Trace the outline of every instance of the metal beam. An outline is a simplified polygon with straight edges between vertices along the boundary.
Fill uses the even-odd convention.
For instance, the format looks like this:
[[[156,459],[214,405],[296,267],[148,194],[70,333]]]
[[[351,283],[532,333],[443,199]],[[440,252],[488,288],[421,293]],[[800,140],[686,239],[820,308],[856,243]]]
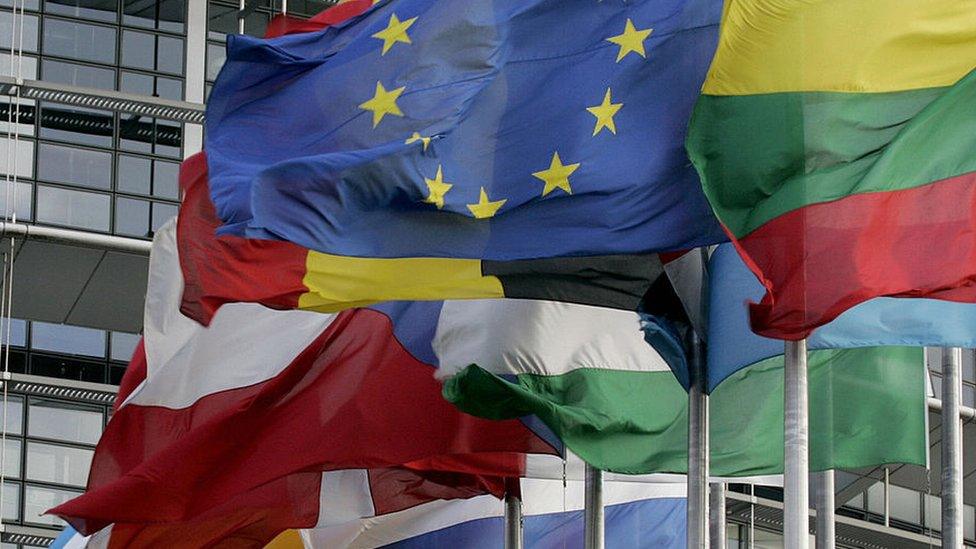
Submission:
[[[941,510],[943,546],[953,548],[963,546],[964,529],[963,514],[963,490],[962,459],[963,446],[962,435],[962,422],[960,417],[961,393],[961,372],[962,352],[961,348],[944,348],[942,356],[942,404],[941,479]]]
[[[80,246],[106,251],[120,252],[148,256],[151,248],[151,242],[142,240],[75,230],[0,221],[0,237],[12,237],[38,241]]]
[[[42,100],[89,108],[118,111],[189,123],[203,123],[205,116],[205,106],[202,104],[151,97],[135,94],[60,84],[35,80],[20,79],[8,76],[0,76],[0,95],[18,95],[24,99]]]

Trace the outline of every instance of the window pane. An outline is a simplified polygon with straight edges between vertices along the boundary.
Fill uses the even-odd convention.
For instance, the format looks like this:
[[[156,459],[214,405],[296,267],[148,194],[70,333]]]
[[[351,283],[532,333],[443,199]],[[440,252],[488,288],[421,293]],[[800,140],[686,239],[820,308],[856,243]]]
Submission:
[[[182,125],[177,122],[160,119],[156,121],[155,132],[155,141],[154,152],[159,155],[175,158],[182,158]]]
[[[223,40],[226,34],[236,34],[238,30],[237,9],[233,7],[210,3],[208,7],[208,36],[212,39],[219,40]]]
[[[154,2],[143,0],[124,0],[123,24],[163,30],[180,33],[184,32],[184,26],[186,7],[184,0],[158,0]]]
[[[25,221],[32,219],[32,202],[33,184],[18,181],[14,186],[12,181],[9,183],[0,183],[0,217],[4,216],[8,213],[7,198],[8,193],[7,188],[10,184],[11,201],[14,205],[13,212],[18,220]]]
[[[116,208],[115,233],[125,235],[140,237],[145,237],[149,236],[150,221],[149,216],[150,206],[148,201],[138,200],[122,197],[117,197],[116,202]]]
[[[904,521],[916,524],[920,523],[921,519],[920,514],[920,493],[912,490],[893,485],[890,485],[890,511],[892,517]]]
[[[868,506],[867,510],[872,513],[879,514],[883,514],[884,508],[884,487],[883,482],[877,482],[870,487],[867,492],[867,500]]]
[[[124,30],[123,35],[122,60],[121,65],[128,67],[139,68],[151,70],[155,68],[154,60],[155,54],[155,42],[153,34]]]
[[[18,8],[22,5],[28,10],[38,11],[39,9],[40,0],[24,0],[23,2],[19,1],[17,2]],[[7,7],[13,7],[13,0],[0,0],[0,6]]]
[[[112,332],[111,337],[111,349],[110,356],[111,360],[124,361],[129,361],[132,356],[137,345],[141,338],[140,334],[135,334],[120,332]]]
[[[45,0],[45,11],[49,13],[62,14],[85,19],[112,22],[117,21],[118,0]]]
[[[76,107],[68,107],[49,103],[41,104],[41,120],[40,137],[91,146],[112,147],[115,123],[113,113],[105,111]]]
[[[153,76],[123,71],[122,74],[120,90],[126,92],[149,96],[154,95],[154,81]]]
[[[43,186],[39,185],[37,189],[37,210],[36,215],[37,221],[84,228],[101,231],[109,231],[110,204],[108,195]]]
[[[924,527],[941,532],[941,500],[939,497],[928,494],[924,494],[925,512],[925,520]]]
[[[38,52],[38,17],[33,15],[26,15],[25,13],[23,27],[23,41],[21,45],[19,34],[21,26],[17,25],[18,36],[17,39],[17,50],[22,46],[23,51],[28,52]],[[13,17],[12,12],[4,11],[0,11],[0,47],[7,49],[12,49],[11,42],[13,35]]]
[[[29,404],[28,435],[30,436],[88,444],[96,444],[101,434],[103,422],[103,414],[100,409],[81,405],[48,400],[36,399]]]
[[[51,351],[77,355],[100,357],[105,357],[106,333],[101,330],[61,324],[53,324],[44,322],[34,321],[32,325],[31,338],[31,344],[33,349]]]
[[[21,456],[22,442],[20,439],[8,438],[5,441],[5,450],[3,470],[6,478],[20,478],[21,472]]]
[[[115,71],[111,69],[45,59],[42,62],[42,74],[45,81],[84,87],[112,90],[116,90]]]
[[[38,178],[45,181],[69,184],[98,189],[111,189],[111,178],[112,154],[108,152],[97,151],[63,146],[46,143],[39,143]]]
[[[65,522],[56,516],[48,515],[43,515],[47,510],[81,494],[81,491],[72,491],[27,485],[25,491],[24,521],[49,525],[64,526]]]
[[[161,36],[157,37],[159,44],[157,55],[157,71],[164,72],[175,74],[183,74],[183,51],[184,47],[183,40],[170,37]]]
[[[157,231],[168,221],[177,215],[178,209],[176,205],[154,202],[152,205],[152,231]]]
[[[976,390],[973,386],[967,385],[962,385],[962,402],[964,406],[972,407],[976,407]]]
[[[117,178],[119,191],[143,195],[147,195],[150,193],[151,171],[151,161],[147,158],[128,155],[120,154],[118,158],[118,171]]]
[[[37,79],[37,58],[24,55],[22,58],[17,59],[13,68],[15,73],[19,70],[25,79]],[[0,53],[0,75],[8,76],[10,73],[11,54],[7,53]]]
[[[974,506],[964,505],[963,513],[964,527],[964,538],[969,539],[976,539],[976,509]]]
[[[263,37],[267,28],[268,20],[268,15],[260,12],[253,12],[245,16],[245,34],[258,37]]]
[[[19,347],[24,347],[26,343],[26,320],[18,319],[10,319],[10,342],[12,346]],[[4,327],[6,331],[6,324]]]
[[[206,72],[206,78],[211,81],[215,80],[226,58],[225,46],[221,44],[213,44],[207,43],[206,63],[207,67]]]
[[[179,196],[178,184],[179,170],[179,164],[177,163],[157,160],[153,162],[155,167],[153,181],[153,196],[176,200]]]
[[[156,92],[158,96],[166,99],[179,100],[183,100],[183,82],[180,80],[172,78],[160,77],[156,77]]]
[[[114,64],[116,59],[116,30],[108,27],[50,18],[45,18],[44,25],[43,51],[47,54],[108,64]]]
[[[8,166],[7,154],[0,154],[0,173],[11,174],[14,172],[20,177],[25,177],[29,178],[33,177],[34,149],[34,142],[31,140],[21,140],[17,141],[16,150],[16,158],[13,165]],[[0,137],[0,151],[6,151],[14,148],[14,141],[6,137]]]
[[[28,373],[34,375],[67,379],[96,383],[105,383],[106,375],[106,366],[104,362],[94,362],[61,355],[51,356],[33,352],[30,357]]]
[[[3,519],[19,520],[20,516],[20,506],[21,500],[20,487],[20,483],[4,483],[3,504]]]
[[[89,470],[94,452],[90,450],[43,443],[28,442],[27,467],[27,478],[31,480],[84,487],[87,481]]]
[[[23,430],[22,424],[23,420],[23,397],[11,395],[8,394],[6,408],[6,429],[8,434],[17,435],[23,435]]]

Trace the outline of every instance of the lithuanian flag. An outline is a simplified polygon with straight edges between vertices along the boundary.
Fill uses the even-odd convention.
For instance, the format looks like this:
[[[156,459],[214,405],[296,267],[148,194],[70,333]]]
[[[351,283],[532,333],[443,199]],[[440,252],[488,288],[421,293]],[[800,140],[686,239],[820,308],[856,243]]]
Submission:
[[[799,339],[853,305],[877,296],[924,297],[976,303],[976,56],[976,3],[956,0],[726,0],[718,49],[693,116],[687,145],[711,205],[748,264],[767,288],[766,296],[751,310],[753,330],[768,337]]]

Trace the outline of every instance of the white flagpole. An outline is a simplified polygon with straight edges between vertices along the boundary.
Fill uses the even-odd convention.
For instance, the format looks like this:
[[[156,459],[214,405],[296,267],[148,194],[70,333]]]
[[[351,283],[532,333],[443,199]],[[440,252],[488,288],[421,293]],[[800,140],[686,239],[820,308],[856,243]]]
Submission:
[[[808,400],[806,340],[785,342],[784,405],[784,544],[791,549],[809,549],[809,512],[808,421]]]
[[[815,505],[816,513],[816,549],[834,549],[835,545],[835,494],[834,471],[828,470],[815,474],[817,481]]]
[[[585,469],[584,526],[585,549],[604,549],[605,531],[604,519],[603,486],[602,471],[588,464]]]
[[[719,482],[710,483],[709,496],[709,513],[710,517],[709,524],[709,535],[710,549],[726,549],[726,506],[725,483]]]
[[[505,505],[504,509],[505,527],[505,549],[523,549],[523,526],[522,503],[519,491],[514,488],[519,484],[519,479],[509,479],[506,483]]]
[[[941,478],[942,492],[941,498],[942,546],[951,548],[962,547],[964,534],[963,526],[962,445],[962,424],[960,416],[961,382],[961,370],[962,352],[960,348],[944,348],[942,358],[942,410],[941,425],[942,433],[941,450],[942,472]]]
[[[705,390],[704,359],[701,342],[697,334],[693,334],[690,378],[688,425],[688,464],[687,487],[687,547],[708,549],[709,545],[708,526],[709,511],[708,498],[708,482],[709,472],[708,453],[708,402]]]

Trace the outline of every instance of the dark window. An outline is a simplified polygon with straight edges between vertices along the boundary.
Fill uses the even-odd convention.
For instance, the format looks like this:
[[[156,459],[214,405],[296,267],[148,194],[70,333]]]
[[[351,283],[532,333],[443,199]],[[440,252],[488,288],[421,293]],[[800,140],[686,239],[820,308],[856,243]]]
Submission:
[[[222,40],[226,34],[236,34],[238,31],[238,10],[234,7],[210,3],[208,10],[208,34],[211,39]]]
[[[113,23],[117,21],[118,6],[118,0],[45,0],[45,12],[66,15],[85,19],[109,22]]]
[[[48,103],[42,103],[41,108],[41,120],[40,137],[50,139],[92,146],[107,147],[112,147],[115,120],[111,112],[77,107],[67,107],[60,105]]]
[[[113,28],[51,18],[45,18],[44,25],[43,52],[47,54],[102,63],[114,64],[116,59],[116,46],[117,32]]]
[[[186,9],[186,4],[184,0],[124,0],[123,24],[133,26],[147,28],[154,28],[170,32],[183,33]]]
[[[106,383],[106,365],[102,363],[84,361],[65,357],[57,357],[35,354],[31,354],[29,374],[97,383]]]

